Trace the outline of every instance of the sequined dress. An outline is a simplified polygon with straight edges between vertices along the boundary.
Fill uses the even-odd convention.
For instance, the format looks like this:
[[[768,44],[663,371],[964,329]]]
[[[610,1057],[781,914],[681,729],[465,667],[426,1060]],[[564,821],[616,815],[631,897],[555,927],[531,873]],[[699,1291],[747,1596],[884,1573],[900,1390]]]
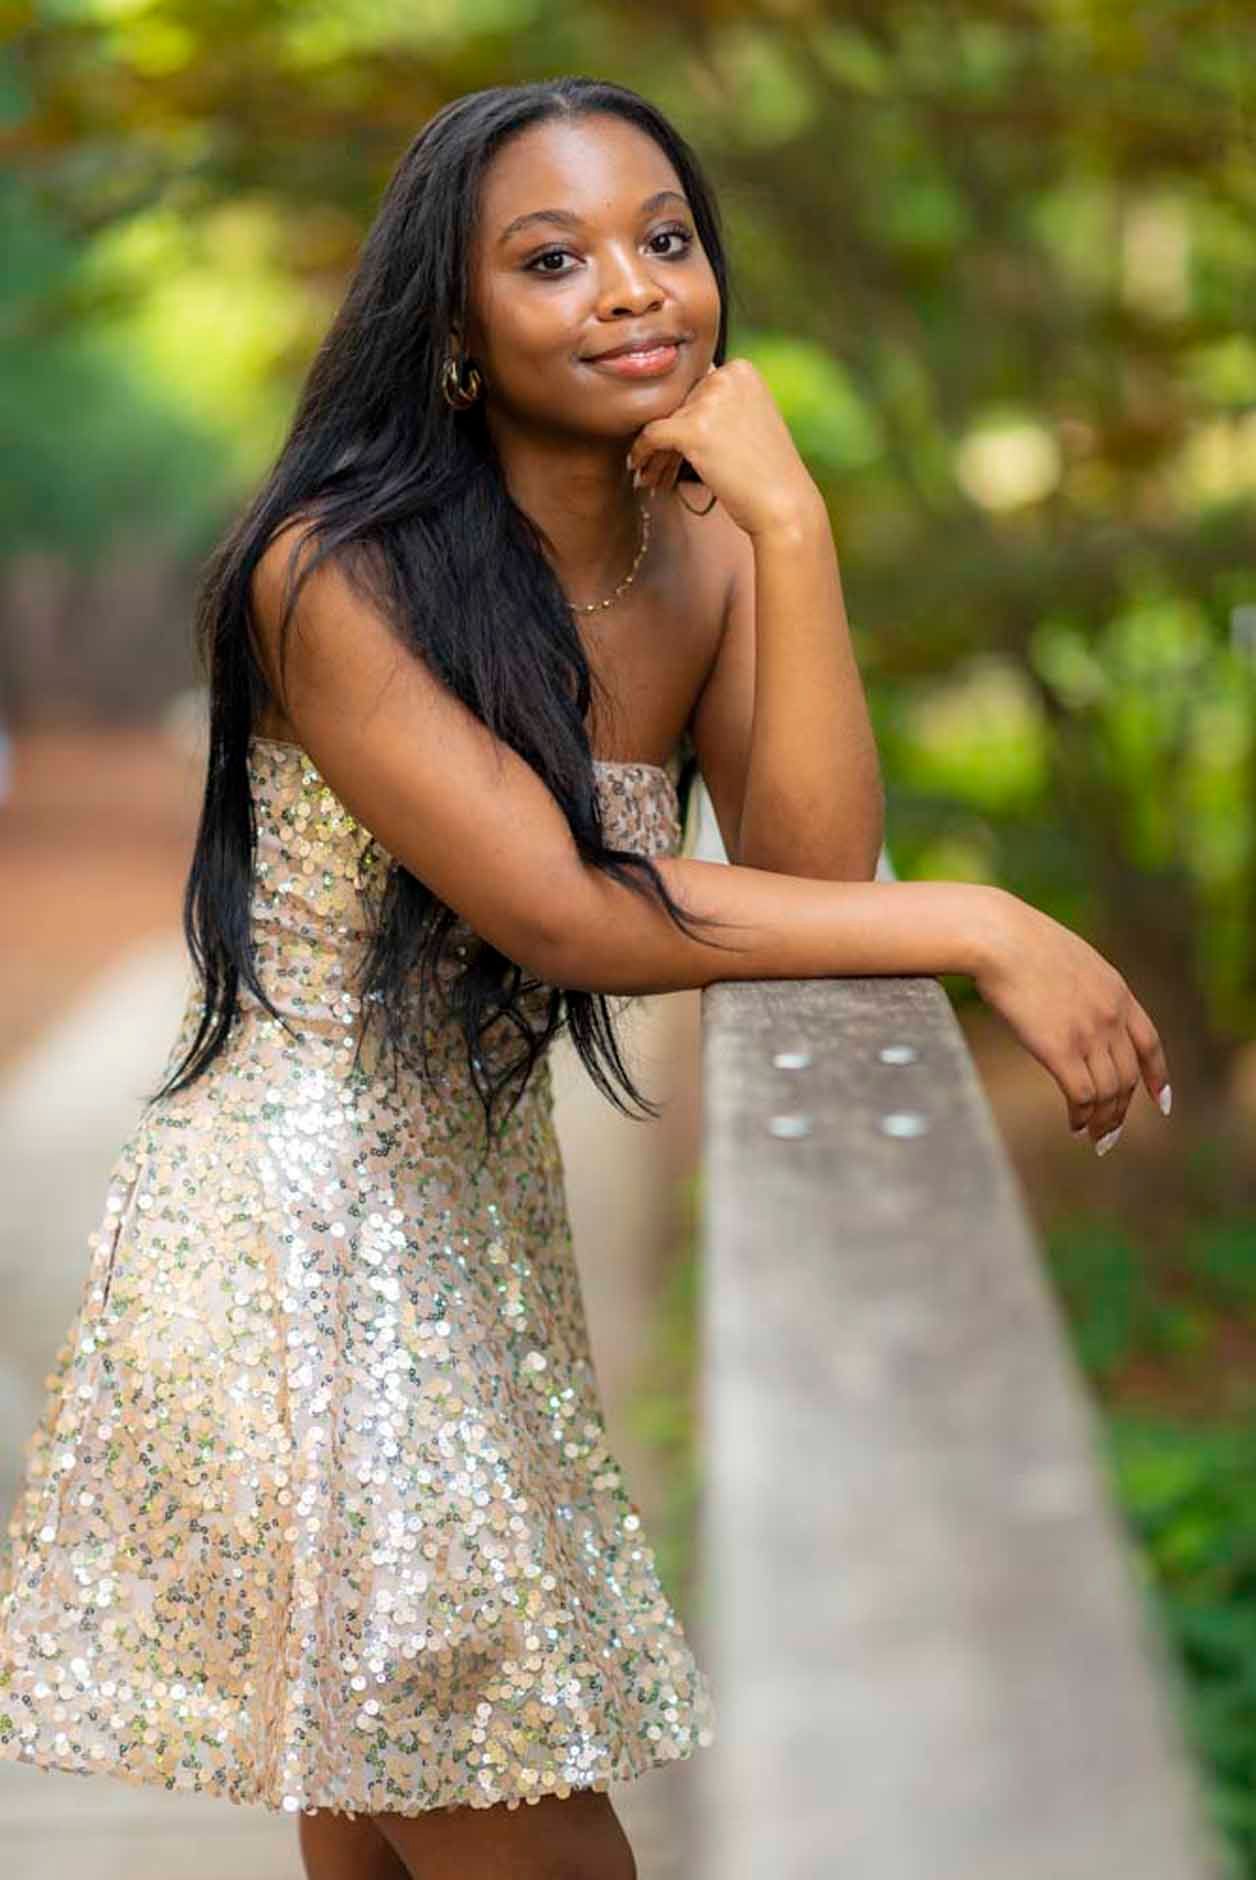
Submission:
[[[607,1441],[572,1248],[547,1056],[542,1058],[495,1154],[479,1168],[483,1120],[456,1019],[436,1029],[435,1054],[445,1093],[352,1058],[358,1010],[350,972],[363,938],[362,830],[298,746],[255,737],[248,753],[258,835],[252,918],[261,983],[297,1029],[295,1042],[249,993],[225,1051],[191,1087],[147,1108],[117,1156],[89,1255],[79,1308],[56,1357],[0,1552],[0,1754],[52,1770],[97,1773],[286,1810],[400,1811],[533,1800],[630,1778],[715,1740],[711,1692],[660,1584],[646,1532]],[[677,853],[681,838],[673,774],[650,764],[596,764],[607,841],[652,854]],[[166,1070],[190,1043],[201,1004],[194,985]]]

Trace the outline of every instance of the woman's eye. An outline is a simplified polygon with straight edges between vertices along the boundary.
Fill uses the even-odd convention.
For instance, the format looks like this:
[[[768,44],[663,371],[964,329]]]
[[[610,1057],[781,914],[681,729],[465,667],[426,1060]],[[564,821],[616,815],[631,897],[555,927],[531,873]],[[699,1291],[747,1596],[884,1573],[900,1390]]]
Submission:
[[[653,242],[672,237],[679,238],[681,245],[679,249],[655,250],[663,259],[677,258],[687,250],[694,238],[691,231],[679,226],[658,231],[648,239]],[[568,255],[571,251],[561,248],[553,248],[538,255],[525,265],[524,270],[552,275],[566,271],[540,266],[545,262]]]
[[[682,252],[692,243],[693,237],[692,233],[684,227],[677,227],[657,231],[655,236],[651,237],[651,241],[674,236],[678,237],[682,244],[680,250],[669,250],[664,258]]]
[[[554,272],[555,270],[540,267],[541,263],[554,258],[560,259],[568,252],[560,249],[554,249],[545,252],[526,264],[524,271],[549,272]]]

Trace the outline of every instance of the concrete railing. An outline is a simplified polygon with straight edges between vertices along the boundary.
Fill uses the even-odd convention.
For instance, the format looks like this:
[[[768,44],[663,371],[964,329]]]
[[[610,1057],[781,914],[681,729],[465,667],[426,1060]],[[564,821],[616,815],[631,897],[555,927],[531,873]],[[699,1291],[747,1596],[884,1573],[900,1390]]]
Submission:
[[[697,1756],[696,1880],[1196,1880],[1225,1874],[1181,1724],[1182,1690],[1101,1469],[1097,1424],[1011,1168],[952,1006],[937,978],[877,978],[717,983],[702,993],[704,1081],[702,1643],[715,1691],[717,1743]]]

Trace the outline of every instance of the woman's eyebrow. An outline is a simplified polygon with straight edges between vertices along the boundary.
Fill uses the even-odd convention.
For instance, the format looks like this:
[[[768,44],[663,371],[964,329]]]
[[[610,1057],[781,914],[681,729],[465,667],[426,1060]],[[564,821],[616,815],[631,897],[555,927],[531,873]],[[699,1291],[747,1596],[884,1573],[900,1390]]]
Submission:
[[[531,224],[543,221],[556,223],[563,227],[574,228],[581,225],[582,218],[573,212],[560,209],[542,209],[523,214],[513,219],[504,229],[498,239],[498,245],[502,244],[511,236]],[[641,205],[640,213],[648,213],[669,200],[674,200],[689,208],[686,198],[674,189],[664,189],[646,198]]]

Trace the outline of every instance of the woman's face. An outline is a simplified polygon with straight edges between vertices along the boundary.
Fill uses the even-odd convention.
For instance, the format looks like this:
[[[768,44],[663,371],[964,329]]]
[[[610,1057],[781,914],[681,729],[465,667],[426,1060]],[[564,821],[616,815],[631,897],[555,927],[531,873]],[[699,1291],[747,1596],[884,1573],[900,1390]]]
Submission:
[[[644,424],[675,409],[712,362],[721,317],[718,286],[674,168],[653,139],[619,117],[601,114],[572,122],[548,121],[521,132],[499,151],[483,180],[478,227],[472,257],[472,302],[464,351],[482,368],[489,414],[531,428],[617,440],[634,435]],[[594,360],[596,355],[659,333],[680,339],[673,361],[649,376],[622,376]],[[509,228],[520,217],[531,217],[523,227]]]

